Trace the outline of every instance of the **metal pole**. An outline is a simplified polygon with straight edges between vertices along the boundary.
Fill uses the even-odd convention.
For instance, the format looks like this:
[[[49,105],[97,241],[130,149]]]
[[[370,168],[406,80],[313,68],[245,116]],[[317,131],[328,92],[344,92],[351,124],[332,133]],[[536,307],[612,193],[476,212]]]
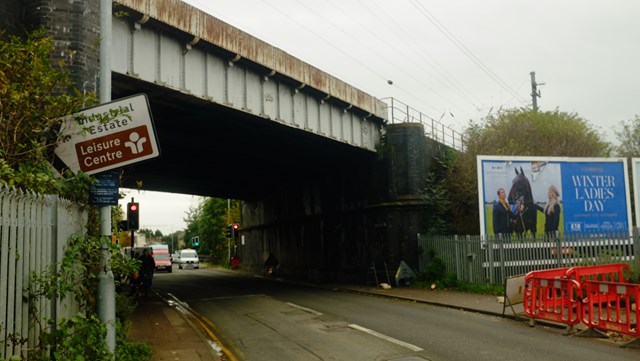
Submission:
[[[537,91],[537,84],[535,80],[535,72],[530,72],[531,80],[531,85],[532,91],[531,93],[533,106],[533,110],[536,111],[538,110],[537,102],[537,98],[539,95]]]
[[[231,224],[230,211],[230,199],[228,199],[227,202],[227,223],[228,225]],[[230,262],[231,258],[231,238],[228,238],[228,254],[227,261]],[[233,238],[233,233],[234,231],[232,227],[231,231],[231,235]]]
[[[110,265],[110,247],[112,231],[111,230],[111,206],[102,206],[100,209],[100,220],[102,261],[100,273],[98,275],[98,314],[99,318],[106,328],[105,345],[115,360],[116,333],[115,314],[115,288],[114,277]],[[111,64],[112,20],[112,0],[100,0],[100,49],[99,64],[100,68],[99,79],[99,94],[101,103],[107,103],[111,101]]]

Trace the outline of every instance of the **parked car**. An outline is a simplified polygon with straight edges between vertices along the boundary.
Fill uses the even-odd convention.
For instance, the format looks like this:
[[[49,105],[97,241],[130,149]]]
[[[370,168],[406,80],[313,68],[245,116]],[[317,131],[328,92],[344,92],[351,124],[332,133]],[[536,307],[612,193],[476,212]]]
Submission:
[[[178,252],[178,256],[177,261],[179,269],[188,268],[192,268],[199,269],[199,258],[196,251],[192,249],[184,249],[179,251]]]
[[[165,271],[171,273],[172,271],[172,264],[170,255],[168,249],[168,245],[150,245],[153,251],[152,255],[154,259],[156,271]]]

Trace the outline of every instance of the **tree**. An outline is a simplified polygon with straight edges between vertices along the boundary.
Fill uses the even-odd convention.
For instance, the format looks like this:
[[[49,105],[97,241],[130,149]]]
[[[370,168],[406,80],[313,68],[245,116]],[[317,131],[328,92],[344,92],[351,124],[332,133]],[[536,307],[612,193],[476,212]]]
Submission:
[[[640,157],[640,116],[636,115],[634,119],[619,123],[621,129],[616,129],[614,132],[619,143],[615,148],[615,152],[618,156],[630,158],[635,157]]]
[[[53,150],[61,139],[59,131],[63,116],[77,112],[87,103],[92,104],[95,98],[90,95],[82,95],[72,88],[72,84],[63,61],[51,65],[50,56],[54,49],[53,39],[44,36],[44,30],[27,35],[25,39],[0,33],[0,183],[41,193],[58,194],[66,198],[86,203],[91,178],[83,174],[75,175],[69,174],[65,180],[56,176],[50,165]]]
[[[91,95],[81,94],[74,88],[63,61],[52,64],[54,41],[43,30],[20,37],[4,35],[0,30],[0,184],[43,194],[55,194],[85,205],[88,201],[88,190],[94,178],[82,173],[58,175],[51,166],[53,151],[62,138],[59,132],[63,117],[93,104],[96,99]],[[40,298],[55,298],[64,299],[71,295],[78,303],[79,310],[73,317],[58,320],[47,313],[43,313],[36,307],[29,307],[29,315],[38,329],[34,330],[37,340],[33,341],[36,346],[28,351],[27,360],[71,359],[110,360],[115,356],[109,354],[103,342],[95,342],[104,336],[104,325],[99,322],[96,304],[97,276],[104,268],[101,251],[103,240],[99,235],[99,223],[95,209],[90,209],[86,235],[75,235],[68,239],[62,260],[55,265],[30,273],[29,287],[23,290],[25,301],[32,305],[40,304]],[[115,358],[121,360],[148,357],[150,353],[149,347],[144,345],[137,346],[128,341],[126,324],[121,323],[125,307],[119,307],[120,318],[116,317],[118,336]],[[125,259],[116,249],[112,247],[110,264],[117,283],[137,269],[137,263]],[[30,334],[15,335],[17,342],[26,342]]]
[[[465,132],[465,150],[457,154],[449,170],[448,177],[450,181],[446,183],[451,203],[449,222],[451,232],[459,234],[479,234],[478,184],[476,156],[481,155],[538,156],[607,157],[611,152],[611,145],[604,140],[602,135],[576,114],[565,113],[558,110],[544,112],[523,108],[517,108],[502,111],[494,115],[487,116],[481,124],[472,122]]]
[[[232,200],[228,203],[227,199],[213,198],[206,198],[196,209],[192,209],[184,221],[188,224],[185,236],[187,243],[193,236],[199,236],[200,240],[199,253],[212,255],[212,260],[223,264],[227,262],[227,256],[229,248],[229,240],[225,237],[226,228],[229,223],[239,223],[240,215],[240,201]]]

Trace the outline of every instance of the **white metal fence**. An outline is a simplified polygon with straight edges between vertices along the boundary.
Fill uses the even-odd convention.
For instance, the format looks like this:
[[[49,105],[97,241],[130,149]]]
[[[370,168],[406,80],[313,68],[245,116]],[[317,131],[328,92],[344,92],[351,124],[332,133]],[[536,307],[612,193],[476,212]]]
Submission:
[[[552,240],[541,238],[524,238],[498,239],[488,236],[418,236],[419,258],[419,271],[426,271],[435,258],[443,262],[447,274],[454,275],[458,281],[473,284],[483,284],[502,285],[507,277],[525,274],[531,271],[554,268],[611,263],[627,263],[637,275],[640,270],[640,230],[635,228],[630,236],[628,232],[593,235],[595,234],[583,234],[561,235]]]
[[[27,299],[25,292],[30,285],[30,278],[33,273],[39,274],[56,266],[62,258],[66,242],[72,234],[81,234],[85,228],[87,217],[86,212],[66,201],[53,196],[43,196],[11,189],[0,187],[0,359],[22,354],[25,350],[36,347],[40,328],[29,315],[29,307],[33,307],[42,320],[68,318],[78,312],[78,305],[71,295],[64,299],[47,300],[43,298],[35,301]],[[26,345],[11,341],[16,338],[27,338]]]

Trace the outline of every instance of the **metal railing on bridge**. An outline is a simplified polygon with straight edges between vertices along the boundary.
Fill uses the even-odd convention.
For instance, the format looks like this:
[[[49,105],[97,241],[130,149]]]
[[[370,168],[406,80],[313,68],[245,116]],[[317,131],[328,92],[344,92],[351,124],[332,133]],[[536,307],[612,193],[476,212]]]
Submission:
[[[432,236],[418,235],[419,271],[424,271],[435,257],[442,261],[448,275],[454,275],[458,281],[473,284],[503,285],[506,278],[540,270],[612,263],[627,263],[636,274],[640,272],[640,230],[635,228],[632,235],[627,232],[603,234],[582,234],[560,235],[554,239],[536,238],[523,238],[497,239],[492,236]]]
[[[401,123],[421,123],[424,127],[426,136],[454,149],[461,151],[465,149],[463,133],[462,134],[419,111],[393,98],[389,97],[381,99],[388,105],[388,116],[392,124]]]

